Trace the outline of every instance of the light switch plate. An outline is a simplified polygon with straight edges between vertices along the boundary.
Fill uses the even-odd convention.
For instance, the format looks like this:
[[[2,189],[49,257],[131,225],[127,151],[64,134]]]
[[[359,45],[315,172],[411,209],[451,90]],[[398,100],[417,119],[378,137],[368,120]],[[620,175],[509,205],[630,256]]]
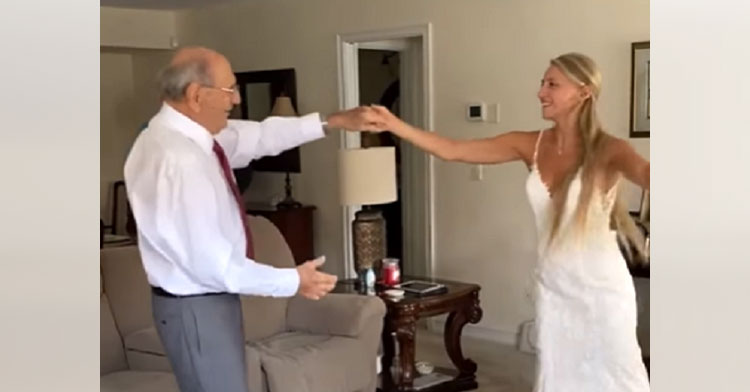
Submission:
[[[481,122],[486,120],[486,105],[480,102],[471,103],[467,104],[466,109],[466,120],[476,122]]]

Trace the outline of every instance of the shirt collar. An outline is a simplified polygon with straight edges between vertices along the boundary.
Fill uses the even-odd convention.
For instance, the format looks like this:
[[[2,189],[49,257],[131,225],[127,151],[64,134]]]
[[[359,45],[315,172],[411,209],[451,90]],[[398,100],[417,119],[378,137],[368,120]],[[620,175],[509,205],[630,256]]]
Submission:
[[[177,110],[164,101],[161,108],[155,118],[166,125],[170,128],[182,134],[195,142],[208,154],[212,154],[214,141],[213,135],[204,127]]]

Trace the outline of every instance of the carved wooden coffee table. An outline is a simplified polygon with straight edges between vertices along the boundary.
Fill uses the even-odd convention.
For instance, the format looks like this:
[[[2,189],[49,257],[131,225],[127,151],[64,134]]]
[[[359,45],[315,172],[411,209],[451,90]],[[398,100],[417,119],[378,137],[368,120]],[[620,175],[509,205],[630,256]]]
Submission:
[[[444,334],[444,343],[448,354],[456,369],[435,369],[435,371],[452,376],[450,380],[419,391],[425,392],[452,391],[465,391],[477,388],[476,375],[477,365],[473,360],[464,357],[461,347],[461,334],[464,326],[468,323],[478,323],[483,315],[479,303],[480,285],[435,279],[404,276],[401,281],[420,280],[441,283],[447,287],[447,292],[437,295],[421,297],[408,294],[403,298],[397,301],[382,293],[385,287],[378,287],[376,293],[386,304],[387,310],[382,337],[383,345],[382,370],[382,392],[399,391],[414,391],[413,381],[417,375],[415,368],[415,344],[417,320],[448,313]],[[392,377],[390,371],[395,351],[395,345],[391,335],[395,332],[398,341],[400,370],[395,381]],[[361,293],[353,282],[341,281],[333,292],[346,293]]]

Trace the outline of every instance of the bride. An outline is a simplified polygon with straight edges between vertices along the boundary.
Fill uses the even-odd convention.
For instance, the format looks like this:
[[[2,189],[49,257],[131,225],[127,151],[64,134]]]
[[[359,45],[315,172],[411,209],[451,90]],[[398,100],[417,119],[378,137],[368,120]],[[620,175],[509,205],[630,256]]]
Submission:
[[[649,390],[648,374],[642,360],[636,334],[637,316],[635,288],[617,241],[618,234],[636,245],[642,241],[632,219],[616,197],[618,186],[623,178],[645,189],[650,188],[650,163],[636,153],[628,142],[606,133],[597,116],[597,101],[601,88],[601,75],[593,59],[578,53],[568,53],[553,59],[544,74],[538,94],[543,118],[553,123],[552,128],[535,131],[511,131],[489,138],[469,140],[454,140],[419,129],[404,122],[381,106],[374,106],[381,118],[383,128],[443,160],[479,164],[497,164],[522,160],[530,170],[526,183],[526,191],[535,216],[539,236],[538,265],[535,275],[536,319],[538,334],[538,364],[534,392],[640,392]]]

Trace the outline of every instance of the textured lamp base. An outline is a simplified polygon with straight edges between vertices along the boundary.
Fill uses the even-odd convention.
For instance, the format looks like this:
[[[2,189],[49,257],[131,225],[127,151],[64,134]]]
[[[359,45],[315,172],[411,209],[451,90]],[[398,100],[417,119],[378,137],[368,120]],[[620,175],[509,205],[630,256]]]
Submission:
[[[364,269],[368,268],[372,268],[376,271],[380,271],[380,265],[386,256],[386,231],[385,220],[380,211],[371,209],[364,209],[359,211],[355,215],[355,219],[352,224],[353,229],[354,257],[355,268],[358,273]]]

